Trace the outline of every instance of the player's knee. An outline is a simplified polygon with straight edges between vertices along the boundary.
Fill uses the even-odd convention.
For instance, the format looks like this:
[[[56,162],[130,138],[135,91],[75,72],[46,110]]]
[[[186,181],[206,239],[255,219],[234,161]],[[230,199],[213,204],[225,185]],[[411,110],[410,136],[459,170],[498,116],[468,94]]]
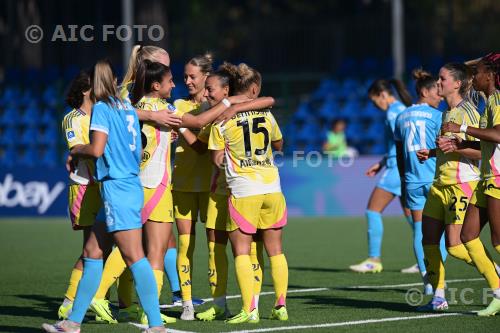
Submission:
[[[83,256],[87,258],[98,259],[102,259],[103,257],[103,252],[99,246],[95,243],[87,243],[84,248],[83,252]]]

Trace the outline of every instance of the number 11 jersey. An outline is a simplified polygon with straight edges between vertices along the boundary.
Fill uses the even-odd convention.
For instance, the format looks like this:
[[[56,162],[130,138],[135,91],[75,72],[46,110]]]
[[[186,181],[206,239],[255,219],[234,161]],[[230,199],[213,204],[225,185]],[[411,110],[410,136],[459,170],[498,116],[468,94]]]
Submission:
[[[442,120],[442,112],[425,103],[421,104],[416,104],[409,107],[397,116],[395,127],[394,136],[395,141],[401,141],[403,145],[403,149],[405,172],[404,178],[407,190],[415,189],[425,184],[432,183],[435,175],[436,163],[436,157],[430,158],[423,163],[419,163],[416,152],[421,149],[432,149],[436,148],[435,141],[440,131]]]
[[[281,192],[280,180],[278,170],[274,163],[271,142],[282,140],[282,134],[275,119],[269,110],[261,110],[238,113],[223,125],[212,125],[208,146],[209,150],[224,150],[227,183],[232,195],[237,198],[263,194]]]

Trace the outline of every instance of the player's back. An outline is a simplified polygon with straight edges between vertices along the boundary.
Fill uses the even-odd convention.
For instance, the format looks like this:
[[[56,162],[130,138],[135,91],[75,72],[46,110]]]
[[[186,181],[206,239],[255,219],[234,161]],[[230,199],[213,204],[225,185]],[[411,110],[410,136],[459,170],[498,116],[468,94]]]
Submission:
[[[96,162],[98,180],[125,178],[137,176],[139,172],[139,167],[141,148],[141,141],[139,123],[135,110],[128,102],[124,102],[114,99],[114,103],[109,105],[101,101],[96,103],[93,108],[91,124],[91,130],[101,131],[108,135],[107,142],[103,154]]]
[[[431,158],[423,163],[419,163],[416,152],[421,149],[432,149],[436,148],[435,140],[439,134],[441,125],[442,113],[438,110],[425,103],[410,106],[399,115],[397,119],[395,134],[396,139],[401,141],[403,145],[403,150],[405,170],[405,182],[409,190],[413,187],[418,187],[423,184],[432,183],[435,174],[436,162],[436,158]]]
[[[281,140],[282,136],[276,121],[269,109],[260,111],[252,111],[239,113],[222,126],[217,125],[213,126],[210,141],[219,141],[219,148],[225,149],[227,182],[232,194],[236,197],[277,192],[281,191],[278,171],[274,163],[271,142]]]

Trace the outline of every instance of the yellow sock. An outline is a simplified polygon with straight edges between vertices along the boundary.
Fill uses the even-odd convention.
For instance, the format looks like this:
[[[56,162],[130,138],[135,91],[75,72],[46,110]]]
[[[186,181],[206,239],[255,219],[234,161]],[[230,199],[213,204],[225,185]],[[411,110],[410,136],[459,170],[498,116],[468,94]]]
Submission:
[[[100,299],[104,299],[108,291],[111,287],[117,280],[124,271],[126,267],[125,263],[118,248],[119,247],[115,247],[110,254],[107,259],[105,263],[101,280],[98,291],[95,295],[95,298]]]
[[[263,242],[251,242],[251,251],[250,253],[252,264],[254,275],[254,294],[256,298],[257,298],[261,291],[263,280],[263,266],[264,262],[263,253]]]
[[[65,292],[65,297],[72,301],[73,301],[76,295],[77,290],[79,282],[81,279],[83,273],[82,271],[75,268],[73,268],[70,278],[68,287],[66,293]]]
[[[500,245],[496,245],[498,246],[495,246],[495,250],[499,253],[500,253]]]
[[[275,256],[270,257],[270,265],[274,288],[276,297],[275,306],[286,306],[286,297],[288,285],[288,267],[286,258],[284,254],[280,254]]]
[[[120,277],[118,283],[118,290],[117,290],[120,307],[126,308],[132,306],[132,300],[134,292],[134,287],[133,278],[130,270],[127,267]]]
[[[470,265],[474,265],[473,261],[464,245],[460,244],[455,246],[449,247],[447,247],[447,250],[450,255],[460,260],[464,261],[468,264]]]
[[[445,271],[442,259],[440,250],[439,245],[423,245],[425,258],[425,262],[427,270],[427,276],[434,289],[444,289],[445,281]]]
[[[226,251],[226,245],[213,242],[209,241],[208,244],[209,253],[208,254],[209,259],[208,262],[209,270],[208,275],[211,292],[211,294],[214,299],[216,298],[225,296],[227,291],[228,267],[228,263]]]
[[[249,313],[255,308],[254,304],[253,293],[253,274],[251,261],[249,255],[240,255],[235,258],[235,267],[238,284],[239,285],[242,298],[242,306],[243,310]]]
[[[193,257],[195,242],[195,236],[188,234],[181,234],[178,238],[179,246],[178,251],[177,266],[182,296],[183,301],[190,301],[192,298],[191,286]]]
[[[158,298],[160,298],[162,288],[163,284],[163,278],[164,274],[163,270],[153,270],[157,286]]]
[[[484,276],[488,283],[490,288],[494,290],[499,288],[499,278],[495,268],[494,262],[492,261],[491,257],[484,247],[479,237],[464,244],[470,255],[475,265],[480,273]]]

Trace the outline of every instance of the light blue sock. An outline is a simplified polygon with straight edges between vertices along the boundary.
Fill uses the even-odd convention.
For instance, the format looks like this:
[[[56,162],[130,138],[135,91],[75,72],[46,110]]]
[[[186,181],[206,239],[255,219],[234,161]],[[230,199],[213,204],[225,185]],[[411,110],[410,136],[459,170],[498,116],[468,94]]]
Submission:
[[[142,307],[148,318],[149,327],[163,326],[163,323],[160,314],[157,286],[155,278],[149,261],[145,257],[132,264],[129,268],[133,276],[136,291]]]
[[[445,233],[443,233],[443,234],[440,241],[440,250],[443,262],[443,264],[446,260],[448,253],[446,248],[445,237]]]
[[[410,216],[405,216],[406,220],[411,228],[413,229],[413,223],[414,225],[412,215],[408,215]]]
[[[422,228],[422,221],[418,221],[413,224],[413,244],[414,252],[420,272],[426,272],[426,268],[424,260],[424,252],[422,242],[423,237]]]
[[[78,286],[78,287],[71,314],[68,319],[74,322],[81,324],[93,298],[98,289],[101,280],[103,269],[103,260],[101,259],[83,258],[83,274]]]
[[[165,272],[169,281],[172,293],[180,291],[180,288],[176,262],[177,260],[177,248],[169,248],[166,253],[164,259],[164,266]]]
[[[368,239],[369,257],[376,257],[381,258],[381,251],[383,232],[383,226],[381,213],[369,210],[366,210],[366,215],[368,227]]]

